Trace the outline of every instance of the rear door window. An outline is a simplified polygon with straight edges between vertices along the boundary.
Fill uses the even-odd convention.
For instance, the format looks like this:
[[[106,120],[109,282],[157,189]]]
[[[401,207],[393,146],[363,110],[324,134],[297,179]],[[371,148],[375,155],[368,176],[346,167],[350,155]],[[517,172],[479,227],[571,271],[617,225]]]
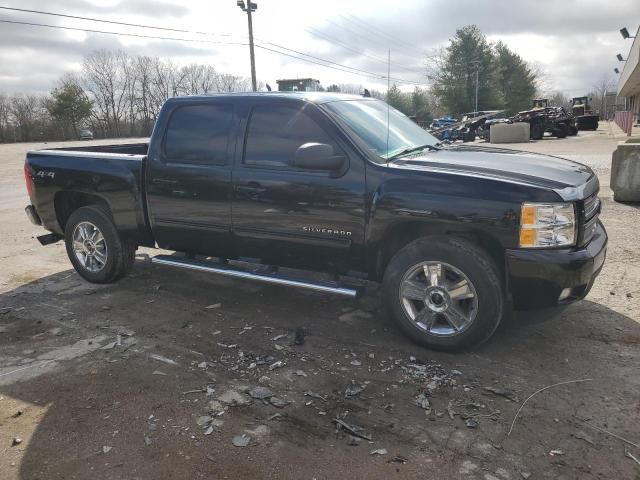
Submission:
[[[233,106],[229,104],[198,104],[178,107],[171,116],[167,130],[165,142],[165,154],[167,161],[175,163],[210,165],[225,165],[229,163],[228,156],[229,140],[233,117]]]

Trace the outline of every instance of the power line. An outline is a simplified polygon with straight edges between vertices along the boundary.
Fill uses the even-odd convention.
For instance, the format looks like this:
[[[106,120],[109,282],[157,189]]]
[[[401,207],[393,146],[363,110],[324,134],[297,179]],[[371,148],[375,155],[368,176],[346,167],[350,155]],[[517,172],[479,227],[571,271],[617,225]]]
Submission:
[[[191,39],[176,37],[164,37],[160,36],[108,31],[102,30],[45,24],[32,22],[28,22],[0,19],[0,23],[4,23],[76,31],[121,36],[125,36],[139,38],[189,42],[192,43],[202,43],[222,45],[243,46],[247,46],[249,43],[241,42],[229,42]],[[276,44],[270,43],[274,47],[290,51],[318,60],[316,61],[270,48],[260,44],[256,44],[257,48],[274,53],[321,66],[346,73],[363,76],[368,78],[383,79],[386,77],[376,73],[358,69],[306,54]],[[392,78],[395,82],[420,86],[427,86],[424,84],[399,78]]]
[[[340,14],[340,17],[353,24],[360,27],[361,29],[365,29],[373,33],[373,35],[379,36],[383,36],[387,38],[398,46],[402,46],[409,49],[408,51],[414,51],[415,47],[382,30],[359,18],[352,15],[352,14],[348,14],[345,16]],[[417,53],[423,54],[419,50],[415,50],[416,54]]]
[[[387,60],[381,57],[369,54],[350,45],[315,29],[310,27],[305,28],[305,30],[312,35],[322,39],[328,42],[342,47],[357,54],[376,60],[387,65]],[[415,73],[423,74],[424,72],[418,68],[404,67],[398,66],[398,70]]]
[[[66,14],[56,13],[37,10],[25,9],[13,7],[0,6],[0,10],[17,11],[17,12],[30,13],[76,19],[119,25],[126,26],[175,32],[180,33],[191,33],[204,35],[223,36],[230,37],[234,35],[226,33],[218,34],[209,32],[193,31],[181,29],[148,25],[107,20],[105,19],[98,19],[94,17],[89,17]]]
[[[231,37],[231,34],[217,34],[209,32],[194,31],[150,25],[130,23],[83,16],[72,15],[39,10],[23,9],[12,7],[0,6],[0,9],[5,10],[15,11],[82,20],[119,25],[183,33],[188,33],[211,36],[217,35]],[[382,75],[377,74],[365,70],[359,69],[294,50],[284,46],[270,42],[264,42],[274,47],[313,59],[343,68],[346,73],[350,73],[349,70],[365,74],[371,78],[386,78]],[[117,35],[136,36],[140,38],[154,38],[151,36],[139,35],[110,32],[87,29],[79,29],[83,31],[90,31],[97,33]],[[400,78],[391,78],[398,83],[411,84],[421,86],[426,86],[425,84]],[[173,40],[196,42],[195,40],[187,39],[176,39],[172,37],[170,38],[159,38],[163,40]],[[53,29],[57,27],[43,24],[39,24],[36,26],[48,26]],[[249,45],[245,43],[227,43],[235,45]],[[301,58],[297,59],[318,64]],[[261,46],[260,48],[268,50],[268,48]],[[223,42],[215,42],[219,44],[226,44]],[[292,58],[298,58],[294,56],[286,55]],[[275,52],[283,55],[283,52]],[[75,27],[65,27],[71,29]],[[205,43],[213,43],[211,42],[202,42]]]

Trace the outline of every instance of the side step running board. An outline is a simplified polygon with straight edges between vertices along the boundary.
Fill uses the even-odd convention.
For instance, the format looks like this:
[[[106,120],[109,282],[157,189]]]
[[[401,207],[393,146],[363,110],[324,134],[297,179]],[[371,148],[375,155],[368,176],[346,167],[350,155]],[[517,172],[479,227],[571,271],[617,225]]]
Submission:
[[[250,272],[225,265],[166,255],[159,255],[152,258],[152,263],[223,275],[231,277],[238,278],[261,281],[263,282],[300,288],[304,288],[322,292],[335,294],[357,299],[361,292],[359,288],[342,286],[332,283],[313,282],[291,278],[279,274]]]

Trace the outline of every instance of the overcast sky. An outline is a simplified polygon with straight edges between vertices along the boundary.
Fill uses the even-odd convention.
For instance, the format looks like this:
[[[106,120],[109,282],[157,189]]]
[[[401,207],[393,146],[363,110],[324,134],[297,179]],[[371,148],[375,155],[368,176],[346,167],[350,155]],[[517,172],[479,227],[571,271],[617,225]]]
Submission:
[[[289,48],[288,54],[301,56],[292,50],[363,71],[362,75],[346,73],[258,48],[256,54],[258,79],[275,87],[277,78],[314,77],[326,86],[335,83],[351,83],[382,89],[386,82],[378,77],[386,74],[387,51],[391,49],[391,76],[402,81],[426,84],[424,65],[428,54],[445,45],[456,29],[469,24],[477,24],[491,41],[502,40],[526,60],[540,66],[545,73],[545,90],[560,90],[573,97],[585,93],[605,76],[615,83],[614,67],[623,68],[614,56],[621,52],[625,58],[632,41],[622,39],[618,30],[625,25],[633,35],[640,21],[640,0],[327,0],[312,2],[285,0],[257,0],[258,9],[254,17],[254,32],[257,44],[278,51],[277,45]],[[85,54],[97,49],[121,49],[129,53],[165,57],[180,65],[194,62],[212,64],[218,71],[249,76],[248,46],[242,45],[247,42],[246,16],[236,5],[236,0],[129,0],[123,1],[57,0],[0,0],[0,5],[133,23],[213,33],[209,35],[178,33],[114,25],[28,13],[0,10],[0,19],[157,36],[203,40],[209,43],[146,39],[0,23],[0,92],[48,92],[65,72],[78,70]],[[412,83],[406,83],[404,89],[412,88]]]

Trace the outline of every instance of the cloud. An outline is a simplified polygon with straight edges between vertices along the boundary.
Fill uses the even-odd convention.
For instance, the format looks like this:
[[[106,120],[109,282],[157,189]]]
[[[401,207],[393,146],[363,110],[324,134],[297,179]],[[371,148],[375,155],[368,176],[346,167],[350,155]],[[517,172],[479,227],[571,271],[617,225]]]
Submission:
[[[272,42],[360,70],[386,76],[387,51],[391,49],[391,76],[425,84],[425,63],[431,50],[445,46],[457,28],[474,23],[493,41],[502,40],[526,60],[540,64],[547,73],[546,83],[551,88],[577,94],[598,82],[602,75],[616,67],[615,53],[627,54],[631,41],[624,42],[617,31],[623,26],[635,31],[636,24],[620,24],[632,19],[637,22],[637,0],[510,0],[428,0],[405,0],[398,2],[370,0],[363,9],[361,0],[323,0],[322,9],[312,11],[301,9],[296,1],[261,2],[254,24],[258,43]],[[218,70],[248,76],[248,53],[245,47],[132,38],[2,24],[0,30],[0,92],[23,90],[48,92],[62,74],[79,67],[85,54],[97,49],[123,50],[130,54],[142,54],[167,58],[180,65],[196,61],[214,65]],[[40,0],[15,0],[20,7],[127,22],[220,33],[231,33],[236,37],[246,36],[246,18],[231,0],[191,0],[187,2],[175,0],[62,0],[53,3]],[[346,73],[257,49],[258,78],[273,85],[278,77],[313,76],[327,85],[333,83],[357,83],[376,89],[384,88],[384,80]],[[156,36],[204,38],[199,36],[0,10],[0,18]],[[210,37],[206,40],[247,41],[243,38]]]

